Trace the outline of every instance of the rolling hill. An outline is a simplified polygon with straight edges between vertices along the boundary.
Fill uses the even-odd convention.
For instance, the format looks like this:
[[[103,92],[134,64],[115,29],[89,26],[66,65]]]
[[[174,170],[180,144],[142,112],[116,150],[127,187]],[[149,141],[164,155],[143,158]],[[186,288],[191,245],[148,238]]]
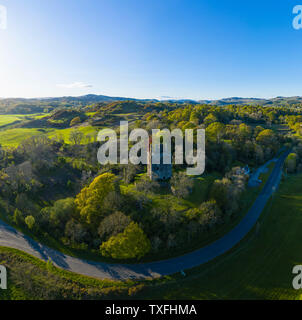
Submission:
[[[278,97],[270,99],[233,97],[216,100],[205,100],[177,99],[164,100],[150,99],[141,99],[121,97],[115,97],[100,95],[89,94],[87,95],[76,97],[69,96],[65,97],[45,98],[36,98],[32,99],[18,98],[0,98],[0,114],[29,114],[52,111],[57,108],[71,108],[82,107],[99,103],[109,103],[119,101],[135,101],[143,103],[154,102],[162,102],[160,101],[182,104],[204,104],[221,106],[228,105],[247,105],[276,106],[293,107],[302,106],[302,97],[298,96],[292,97]]]

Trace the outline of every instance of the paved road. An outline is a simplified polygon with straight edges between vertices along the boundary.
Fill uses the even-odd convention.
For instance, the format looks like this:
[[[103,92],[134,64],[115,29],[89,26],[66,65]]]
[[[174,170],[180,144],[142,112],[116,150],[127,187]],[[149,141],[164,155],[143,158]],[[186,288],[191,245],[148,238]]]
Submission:
[[[223,237],[209,245],[193,252],[176,258],[150,263],[129,265],[125,264],[111,264],[87,261],[68,256],[38,243],[4,223],[0,221],[0,246],[11,247],[21,250],[45,261],[52,260],[54,264],[61,268],[81,274],[98,278],[119,279],[127,279],[131,278],[142,279],[148,277],[155,277],[168,275],[198,266],[211,260],[226,252],[240,242],[254,226],[270,197],[279,184],[281,177],[283,163],[288,153],[284,153],[277,161],[274,169],[265,186],[253,205],[241,222],[232,230]]]
[[[259,167],[251,174],[248,182],[248,186],[251,187],[256,187],[260,185],[261,184],[261,180],[259,178],[260,175],[269,171],[268,166],[273,162],[275,162],[279,159],[275,158],[267,162],[263,165]]]

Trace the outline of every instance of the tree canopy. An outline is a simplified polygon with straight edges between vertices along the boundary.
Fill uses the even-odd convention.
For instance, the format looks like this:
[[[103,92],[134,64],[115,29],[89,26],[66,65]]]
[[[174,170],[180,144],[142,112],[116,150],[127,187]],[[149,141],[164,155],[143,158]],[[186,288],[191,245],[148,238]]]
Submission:
[[[89,224],[100,221],[104,217],[103,210],[102,206],[106,197],[107,197],[110,192],[114,191],[115,187],[115,175],[110,173],[104,173],[94,179],[92,183],[87,187],[83,188],[81,192],[77,196],[75,202],[80,212],[81,217]]]
[[[108,241],[103,243],[100,248],[102,255],[116,259],[126,259],[135,258],[140,259],[150,251],[151,245],[149,240],[137,223],[131,222],[126,228],[123,233],[111,237]]]

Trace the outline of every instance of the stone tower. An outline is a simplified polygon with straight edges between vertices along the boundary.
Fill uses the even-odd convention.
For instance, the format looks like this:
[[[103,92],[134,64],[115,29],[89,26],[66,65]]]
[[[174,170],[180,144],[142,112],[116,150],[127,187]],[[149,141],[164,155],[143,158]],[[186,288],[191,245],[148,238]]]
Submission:
[[[148,154],[148,158],[147,173],[150,179],[150,180],[159,181],[164,181],[169,180],[172,176],[172,164],[163,164],[163,146],[161,143],[160,150],[160,164],[153,164],[152,161],[152,140],[150,137],[149,143]]]

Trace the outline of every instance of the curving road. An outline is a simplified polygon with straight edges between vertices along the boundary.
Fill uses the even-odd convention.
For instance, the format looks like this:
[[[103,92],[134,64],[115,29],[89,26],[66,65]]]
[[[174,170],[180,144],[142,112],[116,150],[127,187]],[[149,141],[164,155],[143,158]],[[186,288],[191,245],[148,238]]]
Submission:
[[[124,280],[130,278],[143,279],[147,277],[156,277],[168,275],[192,268],[207,262],[225,253],[241,241],[253,227],[257,221],[267,202],[273,193],[277,188],[281,179],[283,163],[289,152],[286,152],[277,159],[275,167],[262,191],[246,215],[236,227],[224,236],[216,241],[198,250],[176,258],[156,262],[140,264],[112,264],[88,261],[65,255],[55,250],[49,248],[39,243],[24,235],[10,226],[0,221],[0,246],[15,248],[28,253],[36,257],[45,261],[52,260],[55,265],[67,270],[84,275],[104,279]]]

